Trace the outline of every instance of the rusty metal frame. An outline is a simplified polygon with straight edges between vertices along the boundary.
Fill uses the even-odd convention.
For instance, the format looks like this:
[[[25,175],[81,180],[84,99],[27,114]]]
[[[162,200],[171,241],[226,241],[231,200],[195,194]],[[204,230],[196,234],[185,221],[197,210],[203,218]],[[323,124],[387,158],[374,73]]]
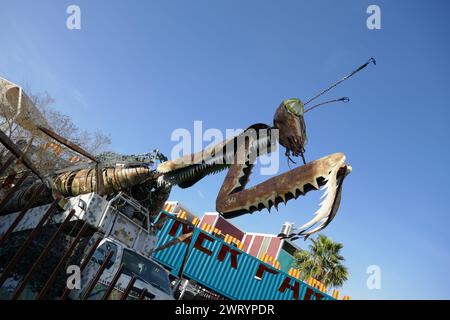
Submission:
[[[87,254],[82,263],[80,266],[80,272],[81,274],[91,259],[95,251],[100,243],[102,239],[102,238],[99,237],[93,245]],[[68,288],[66,288],[60,298],[61,300],[65,300],[68,296],[69,295],[71,290]]]
[[[108,287],[108,288],[103,297],[102,300],[107,300],[108,298],[112,292],[115,286],[123,271],[124,265],[123,263],[122,263],[117,271],[114,276],[114,277]]]
[[[9,263],[5,268],[3,272],[0,277],[0,287],[2,286],[15,266],[19,261],[19,260],[24,254],[26,249],[30,246],[31,242],[40,232],[43,226],[50,216],[56,210],[59,199],[55,199],[49,208],[41,219],[38,224],[31,232],[27,238],[23,243]]]
[[[22,219],[26,213],[31,207],[42,192],[44,191],[45,187],[44,185],[41,185],[33,194],[19,214],[12,223],[8,229],[3,235],[0,239],[0,246],[9,238],[16,227]],[[59,197],[58,200],[59,202]]]
[[[40,131],[70,149],[78,153],[96,163],[95,169],[96,171],[96,181],[97,193],[101,194],[103,190],[103,175],[101,167],[97,158],[79,146],[66,139],[50,129],[46,128],[42,126],[36,126]]]
[[[19,148],[4,132],[0,130],[0,142],[17,158],[31,171],[42,180],[43,180],[43,178],[39,172],[32,163]]]
[[[44,249],[26,275],[23,279],[19,287],[15,291],[11,300],[15,300],[19,298],[26,285],[37,270],[38,267],[46,256],[47,256],[50,251],[50,249],[55,241],[56,241],[58,237],[67,226],[71,219],[75,213],[75,210],[71,210],[69,214],[62,223],[49,241]]]
[[[106,268],[107,265],[111,259],[113,255],[113,252],[111,251],[110,250],[108,254],[105,258],[99,269],[92,280],[91,281],[88,288],[87,289],[82,298],[82,300],[86,300],[88,296],[91,292],[100,278]]]
[[[137,279],[135,275],[133,275],[128,284],[120,300],[126,300],[130,292],[133,287],[136,280]]]
[[[0,246],[10,237],[14,230],[34,203],[35,202],[37,197],[44,191],[45,186],[41,185],[33,194],[22,209],[19,214],[14,220],[6,231],[0,239]],[[55,199],[56,203],[61,199],[57,198]]]
[[[4,234],[0,236],[0,246],[4,244],[11,236],[17,226],[39,197],[47,188],[43,176],[26,155],[26,150],[22,151],[4,132],[0,130],[0,143],[10,152],[10,156],[6,160],[0,167],[0,174],[2,174],[15,163],[21,163],[28,169],[22,173],[13,186],[0,201],[0,210],[4,207],[32,173],[36,175],[44,183],[34,190],[30,198],[9,227]],[[30,233],[20,246],[5,268],[0,276],[0,287],[1,287],[29,248],[32,242],[42,231],[43,227],[54,213],[62,196],[57,195],[34,229]],[[48,255],[52,247],[75,214],[73,209],[47,243],[45,247],[15,290],[12,297],[15,300],[19,298],[24,289],[38,269],[42,262]],[[89,226],[85,221],[76,237],[72,242],[68,250],[60,260],[42,289],[38,294],[37,299],[42,299],[46,294],[55,280],[61,269],[73,253],[81,237],[85,235]],[[86,151],[60,136],[51,130],[43,127],[39,127],[40,131],[72,150],[92,160],[96,163],[97,192],[103,191],[103,185],[102,172],[97,159]],[[85,268],[99,244],[102,238],[98,238],[83,261],[80,267],[81,271]],[[70,291],[67,287],[60,298],[66,299]]]
[[[44,299],[45,296],[48,291],[51,287],[61,269],[72,254],[76,247],[80,239],[85,233],[85,232],[89,226],[87,222],[84,222],[80,230],[75,238],[72,242],[69,248],[64,255],[60,260],[58,264],[55,268],[47,281],[42,289],[38,295],[36,299],[40,300]]]
[[[143,290],[141,292],[139,296],[139,300],[144,300],[145,298],[146,293],[148,292],[147,288],[143,288]]]
[[[24,165],[27,169],[22,173],[13,186],[0,201],[0,210],[4,207],[32,173],[38,177],[43,183],[34,190],[24,206],[4,234],[0,236],[0,246],[6,242],[30,209],[36,202],[38,198],[47,188],[44,177],[26,155],[26,150],[22,151],[4,132],[0,130],[0,142],[11,154],[0,167],[0,174],[4,173],[15,163]],[[36,237],[42,233],[44,226],[48,224],[51,217],[55,212],[62,197],[57,195],[37,224],[27,236],[0,275],[0,287],[4,284],[27,251]],[[16,288],[12,296],[12,300],[19,299],[25,288],[49,254],[51,249],[74,217],[75,210],[71,210],[69,214],[59,226],[45,245],[43,250]],[[64,266],[73,254],[80,243],[80,239],[84,237],[89,228],[89,224],[84,222],[67,250],[59,261],[35,299],[39,300],[44,299]],[[103,191],[103,172],[98,159],[78,146],[49,129],[42,127],[37,127],[40,131],[63,145],[95,162],[97,194]],[[111,250],[107,255],[83,294],[82,300],[86,299],[91,293],[113,256],[113,252]],[[109,298],[123,272],[124,265],[122,264],[115,274],[103,297],[105,300]],[[79,267],[81,272],[85,269],[102,239],[98,237]],[[137,279],[133,274],[122,295],[121,300],[127,299]],[[66,299],[70,293],[70,289],[66,287],[59,299]],[[148,292],[147,288],[143,288],[139,295],[139,300],[143,300]]]
[[[37,126],[38,129],[45,134],[60,143],[72,150],[86,157],[95,162],[98,162],[97,158],[79,146],[73,143],[59,135],[55,132],[50,129],[46,128],[42,126]]]

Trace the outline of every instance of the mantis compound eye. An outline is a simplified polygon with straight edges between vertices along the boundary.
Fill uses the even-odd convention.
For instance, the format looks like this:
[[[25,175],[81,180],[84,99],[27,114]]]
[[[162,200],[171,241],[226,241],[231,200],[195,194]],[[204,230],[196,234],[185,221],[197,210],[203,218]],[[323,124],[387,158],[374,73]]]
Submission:
[[[288,99],[283,101],[282,103],[290,113],[296,116],[303,116],[304,112],[304,105],[299,98],[293,98],[292,99]]]

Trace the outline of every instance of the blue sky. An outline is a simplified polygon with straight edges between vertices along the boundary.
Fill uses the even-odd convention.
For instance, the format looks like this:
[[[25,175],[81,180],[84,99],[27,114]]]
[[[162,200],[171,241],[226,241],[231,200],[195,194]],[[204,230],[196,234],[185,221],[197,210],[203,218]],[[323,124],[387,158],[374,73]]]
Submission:
[[[112,137],[112,150],[122,153],[142,153],[157,148],[169,155],[174,144],[169,138],[175,128],[193,129],[194,120],[202,120],[204,128],[244,128],[256,122],[271,123],[274,111],[283,99],[294,97],[305,99],[373,56],[378,62],[329,94],[330,98],[346,95],[352,98],[350,104],[319,109],[306,115],[309,140],[306,157],[311,160],[339,151],[344,152],[354,171],[346,180],[340,212],[324,233],[345,245],[343,253],[351,276],[341,292],[360,299],[450,299],[450,293],[450,243],[448,234],[450,186],[447,161],[449,157],[449,117],[450,67],[448,34],[450,26],[448,2],[406,1],[173,1],[0,1],[0,75],[37,92],[48,91],[56,100],[55,107],[72,116],[79,127],[90,130],[101,130]],[[320,193],[311,194],[275,211],[234,218],[232,222],[249,231],[277,233],[284,220],[301,224],[309,220],[318,206]],[[214,210],[215,198],[224,177],[223,173],[205,179],[189,190],[174,189],[170,198],[181,201],[197,213]],[[71,4],[79,4],[82,14],[82,30],[66,29],[66,7]],[[382,14],[382,30],[366,29],[366,9],[369,4],[379,4]],[[381,269],[381,290],[369,290],[366,285],[368,265],[378,265]],[[285,161],[281,158],[282,171],[288,170]],[[252,177],[252,183],[263,181]]]

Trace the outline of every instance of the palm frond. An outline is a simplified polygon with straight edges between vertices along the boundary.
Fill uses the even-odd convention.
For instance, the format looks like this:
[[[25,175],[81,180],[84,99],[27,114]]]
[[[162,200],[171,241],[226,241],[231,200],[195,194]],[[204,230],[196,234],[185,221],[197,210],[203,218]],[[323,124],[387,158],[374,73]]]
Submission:
[[[293,267],[300,270],[302,279],[307,280],[310,276],[322,282],[327,286],[336,287],[341,287],[349,277],[348,270],[342,263],[346,259],[341,255],[341,251],[344,247],[342,243],[333,242],[333,240],[320,233],[316,239],[312,239],[308,249],[310,250],[300,250],[295,253]]]

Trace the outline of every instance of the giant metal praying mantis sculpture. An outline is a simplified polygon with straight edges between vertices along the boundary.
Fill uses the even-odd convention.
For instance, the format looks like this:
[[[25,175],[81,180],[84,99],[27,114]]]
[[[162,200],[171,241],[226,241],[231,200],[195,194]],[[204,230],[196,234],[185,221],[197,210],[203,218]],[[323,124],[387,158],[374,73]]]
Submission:
[[[346,163],[344,153],[335,153],[314,161],[306,163],[304,155],[307,138],[304,117],[305,113],[321,105],[337,101],[348,102],[346,97],[327,101],[317,104],[305,110],[305,106],[364,68],[375,61],[373,58],[348,75],[304,103],[299,98],[284,100],[276,110],[272,127],[266,124],[256,124],[251,126],[238,136],[202,151],[173,160],[164,161],[153,171],[149,165],[135,163],[123,166],[113,166],[103,165],[101,169],[102,183],[101,194],[105,195],[133,188],[144,189],[155,196],[149,212],[159,212],[169,195],[171,187],[175,185],[186,188],[191,186],[206,176],[228,168],[228,172],[216,199],[216,210],[226,218],[231,218],[244,214],[278,207],[279,203],[284,203],[321,187],[325,189],[324,199],[312,220],[298,228],[298,232],[283,236],[294,240],[300,237],[306,238],[326,227],[336,215],[339,207],[344,178],[351,172],[351,167]],[[247,189],[245,188],[254,165],[253,159],[265,153],[271,152],[272,134],[276,130],[279,144],[285,147],[288,161],[292,161],[291,156],[300,156],[304,164]],[[56,174],[51,178],[50,189],[65,197],[75,196],[96,190],[96,174],[94,169],[88,168],[73,170],[69,168],[62,173]],[[10,201],[8,211],[19,210],[41,182],[37,181],[20,191],[18,195]],[[48,193],[41,198],[41,203],[49,202],[52,196]],[[254,131],[256,135],[246,135],[250,131]],[[244,161],[239,161],[238,156],[243,156]],[[259,134],[266,129],[266,135]]]

